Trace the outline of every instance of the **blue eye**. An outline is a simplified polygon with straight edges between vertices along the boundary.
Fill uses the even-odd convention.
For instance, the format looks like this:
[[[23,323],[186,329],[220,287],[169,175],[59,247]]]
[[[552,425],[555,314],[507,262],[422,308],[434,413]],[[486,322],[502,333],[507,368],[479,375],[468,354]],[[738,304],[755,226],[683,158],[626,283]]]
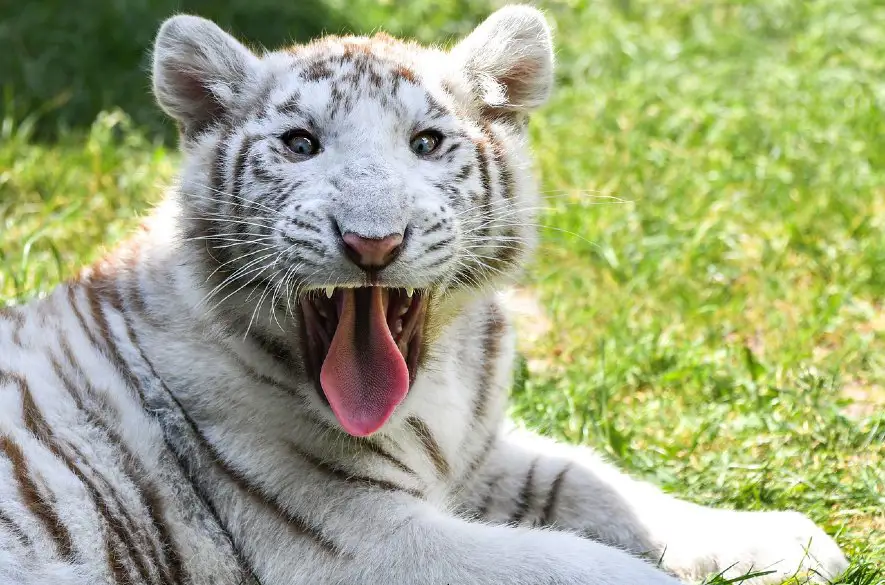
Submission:
[[[318,153],[320,149],[318,140],[306,131],[302,130],[294,130],[284,134],[281,139],[290,151],[299,156],[312,156]]]
[[[427,155],[435,151],[439,146],[443,138],[439,132],[430,130],[416,134],[411,140],[410,145],[411,150],[417,155],[422,156]]]

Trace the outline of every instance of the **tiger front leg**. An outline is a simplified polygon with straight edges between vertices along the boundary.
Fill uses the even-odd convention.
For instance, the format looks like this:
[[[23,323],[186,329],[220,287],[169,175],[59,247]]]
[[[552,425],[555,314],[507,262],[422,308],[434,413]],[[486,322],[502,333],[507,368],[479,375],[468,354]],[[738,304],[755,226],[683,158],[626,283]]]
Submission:
[[[724,570],[726,578],[745,575],[749,572],[766,574],[744,582],[750,584],[777,583],[798,572],[811,572],[811,582],[824,582],[839,575],[847,566],[847,560],[833,539],[806,517],[796,512],[743,512],[715,509],[693,504],[668,496],[650,484],[637,481],[619,471],[588,449],[560,444],[529,433],[515,432],[498,439],[473,477],[465,480],[463,506],[487,521],[523,526],[550,527],[574,533],[595,541],[613,545],[658,563],[668,571],[687,581],[696,581]]]
[[[416,583],[431,585],[679,585],[678,581],[650,564],[623,551],[562,532],[537,530],[525,527],[496,526],[469,521],[446,514],[423,502],[400,501],[379,501],[362,517],[352,517],[352,525],[339,524],[349,534],[347,541],[352,544],[342,551],[347,558],[342,558],[320,580],[314,579],[310,583],[327,583],[412,585]]]

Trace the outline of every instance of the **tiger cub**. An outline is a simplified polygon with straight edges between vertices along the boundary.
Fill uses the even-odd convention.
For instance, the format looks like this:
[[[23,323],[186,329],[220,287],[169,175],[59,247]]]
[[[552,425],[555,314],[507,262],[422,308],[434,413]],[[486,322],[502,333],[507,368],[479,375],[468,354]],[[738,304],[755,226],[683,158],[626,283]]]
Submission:
[[[801,514],[719,511],[680,501],[620,473],[589,451],[512,430],[503,417],[513,357],[513,334],[495,293],[516,275],[533,247],[536,199],[526,136],[526,119],[550,94],[553,76],[552,36],[542,14],[530,7],[501,8],[449,51],[386,37],[325,37],[308,44],[257,55],[208,20],[180,14],[162,23],[154,49],[153,86],[158,103],[180,126],[183,164],[178,181],[144,226],[127,243],[46,298],[0,313],[0,583],[13,585],[468,584],[669,585],[723,570],[730,576],[752,569],[775,569],[753,583],[771,582],[802,567],[835,576],[847,563],[834,541]]]

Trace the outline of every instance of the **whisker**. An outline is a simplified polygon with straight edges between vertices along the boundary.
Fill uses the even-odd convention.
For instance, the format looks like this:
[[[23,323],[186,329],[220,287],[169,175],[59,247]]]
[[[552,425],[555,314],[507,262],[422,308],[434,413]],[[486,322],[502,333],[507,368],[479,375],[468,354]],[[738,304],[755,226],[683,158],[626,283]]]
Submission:
[[[260,249],[237,257],[227,261],[221,264],[214,269],[207,277],[204,283],[209,281],[216,273],[224,267],[235,262],[241,261],[245,258],[252,256],[259,253],[265,252],[272,247],[267,246]]]
[[[223,249],[232,247],[241,246],[244,244],[260,245],[264,249],[269,249],[273,247],[273,244],[259,244],[259,242],[276,239],[272,236],[267,236],[269,237],[264,237],[253,240],[248,240],[216,246],[213,248],[219,249]]]
[[[227,242],[242,243],[249,243],[263,239],[267,239],[272,236],[268,236],[257,239],[245,239],[241,237],[239,238],[220,236],[200,236],[198,237],[186,238],[179,240],[183,242],[198,241],[202,240],[207,241],[214,240]],[[240,233],[235,235],[243,236],[247,234]]]
[[[258,258],[250,261],[227,277],[207,294],[198,304],[198,306],[206,302],[221,290],[229,284],[242,277],[253,272],[252,268],[275,254],[275,252],[272,252]],[[228,298],[227,296],[222,302]]]
[[[273,224],[263,224],[241,219],[234,219],[227,215],[221,214],[215,214],[215,217],[210,216],[194,217],[188,216],[181,219],[196,221],[205,221],[216,222],[220,224],[247,225],[266,229],[273,229]]]
[[[253,207],[258,207],[284,218],[286,216],[279,210],[274,209],[256,201],[224,191],[219,190],[207,184],[199,183],[197,185],[225,197],[246,202],[246,204],[238,203],[234,203],[244,208]],[[221,200],[197,194],[187,193],[185,197],[193,197],[217,203],[232,203],[231,201]]]
[[[253,311],[248,325],[244,334],[244,342],[248,337],[248,335],[256,318],[259,313],[262,306],[267,295],[271,290],[270,281],[283,269],[280,269],[268,279],[266,279],[264,289]],[[279,254],[270,265],[271,267],[278,262],[280,258]]]
[[[264,265],[260,265],[252,269],[249,273],[250,274],[258,273],[238,288],[230,293],[222,299],[211,308],[213,312],[225,302],[234,295],[240,292],[244,288],[257,280],[271,265],[266,264]],[[247,276],[244,274],[240,276]]]

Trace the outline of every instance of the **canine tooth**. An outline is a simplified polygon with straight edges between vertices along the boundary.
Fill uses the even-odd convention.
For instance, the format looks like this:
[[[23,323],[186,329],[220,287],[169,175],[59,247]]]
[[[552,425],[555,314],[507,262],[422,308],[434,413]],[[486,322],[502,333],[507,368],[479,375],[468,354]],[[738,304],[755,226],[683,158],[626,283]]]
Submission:
[[[414,288],[408,287],[406,289],[406,296],[410,298],[411,298],[414,292]]]
[[[334,287],[330,286],[329,286],[325,288],[326,297],[327,296],[328,298],[332,298],[334,291]]]
[[[398,319],[395,324],[394,327],[394,335],[398,335],[402,332],[403,328],[402,320]]]

